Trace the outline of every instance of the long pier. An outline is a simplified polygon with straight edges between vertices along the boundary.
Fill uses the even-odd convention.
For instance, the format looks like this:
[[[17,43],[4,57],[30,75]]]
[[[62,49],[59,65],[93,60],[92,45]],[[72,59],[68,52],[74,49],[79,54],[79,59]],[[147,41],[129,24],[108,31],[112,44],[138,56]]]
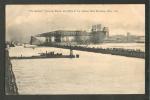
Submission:
[[[12,65],[9,57],[9,53],[8,50],[6,50],[5,55],[6,55],[5,60],[6,58],[5,62],[6,60],[5,65],[6,63],[5,68],[5,91],[6,95],[18,95],[18,88],[17,88],[15,76],[12,69]]]
[[[107,54],[116,55],[130,57],[140,58],[144,59],[145,57],[145,52],[144,52],[140,50],[129,49],[119,48],[96,48],[94,47],[90,48],[92,47],[77,46],[63,45],[49,44],[51,45],[43,45],[45,46],[49,46],[59,48],[69,49],[76,50],[84,51],[98,53]]]

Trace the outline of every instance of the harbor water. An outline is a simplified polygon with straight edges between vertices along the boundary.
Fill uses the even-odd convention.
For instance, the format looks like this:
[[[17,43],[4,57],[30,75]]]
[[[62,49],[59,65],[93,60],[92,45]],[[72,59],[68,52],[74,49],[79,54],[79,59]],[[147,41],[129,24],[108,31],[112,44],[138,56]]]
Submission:
[[[78,58],[58,58],[36,59],[26,59],[14,60],[16,59],[11,60],[13,69],[16,79],[19,94],[35,94],[33,95],[40,94],[143,94],[145,90],[145,61],[144,59],[128,57],[112,55],[108,54],[100,54],[89,52],[79,51],[73,50],[73,54],[78,54],[81,56]],[[57,53],[69,54],[69,50],[65,49],[56,48],[50,47],[45,47],[25,48],[22,46],[17,46],[15,47],[9,48],[9,53],[11,57],[18,56],[29,56],[38,55],[41,53],[49,52],[53,51]],[[144,51],[144,45],[138,44],[123,44],[124,48],[128,46],[137,49],[142,48]],[[118,45],[113,45],[116,46]]]

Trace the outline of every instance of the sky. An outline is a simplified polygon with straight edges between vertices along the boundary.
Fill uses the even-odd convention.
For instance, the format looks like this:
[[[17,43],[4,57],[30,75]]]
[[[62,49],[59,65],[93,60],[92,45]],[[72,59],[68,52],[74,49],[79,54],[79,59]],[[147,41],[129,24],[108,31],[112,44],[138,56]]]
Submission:
[[[113,35],[126,35],[127,31],[134,35],[138,35],[143,36],[145,35],[145,5],[143,4],[69,4],[52,4],[46,5],[6,5],[6,41],[14,40],[23,41],[29,41],[31,36],[42,33],[47,32],[58,30],[81,30],[90,31],[92,25],[97,24],[102,24],[102,26],[105,26],[109,28],[109,32],[110,36]]]

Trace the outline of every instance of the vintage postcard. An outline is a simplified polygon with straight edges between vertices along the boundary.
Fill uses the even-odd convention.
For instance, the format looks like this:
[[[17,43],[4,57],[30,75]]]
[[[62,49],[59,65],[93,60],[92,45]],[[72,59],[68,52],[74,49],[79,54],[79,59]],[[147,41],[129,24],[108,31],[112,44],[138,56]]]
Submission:
[[[6,5],[6,56],[5,89],[7,95],[13,94],[16,95],[35,95],[68,94],[145,94],[145,4],[48,4],[44,5],[44,4],[39,5]]]

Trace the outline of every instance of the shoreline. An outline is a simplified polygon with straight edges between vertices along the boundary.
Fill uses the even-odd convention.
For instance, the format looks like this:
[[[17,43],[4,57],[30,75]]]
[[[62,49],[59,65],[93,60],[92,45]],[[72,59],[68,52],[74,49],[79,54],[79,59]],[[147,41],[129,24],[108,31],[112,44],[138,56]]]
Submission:
[[[139,50],[130,49],[118,48],[104,48],[98,47],[100,48],[91,47],[93,48],[89,47],[77,46],[63,45],[51,44],[47,44],[49,45],[38,45],[40,46],[51,47],[60,48],[69,49],[82,51],[91,52],[98,53],[107,54],[116,55],[129,57],[138,58],[145,59],[145,53],[143,51]]]
[[[5,61],[5,65],[6,63],[5,68],[5,91],[6,95],[18,95],[18,93],[19,95],[18,90],[16,82],[16,79],[14,73],[12,69],[12,65],[9,57],[9,53],[7,49],[5,52],[5,58],[6,56]]]

